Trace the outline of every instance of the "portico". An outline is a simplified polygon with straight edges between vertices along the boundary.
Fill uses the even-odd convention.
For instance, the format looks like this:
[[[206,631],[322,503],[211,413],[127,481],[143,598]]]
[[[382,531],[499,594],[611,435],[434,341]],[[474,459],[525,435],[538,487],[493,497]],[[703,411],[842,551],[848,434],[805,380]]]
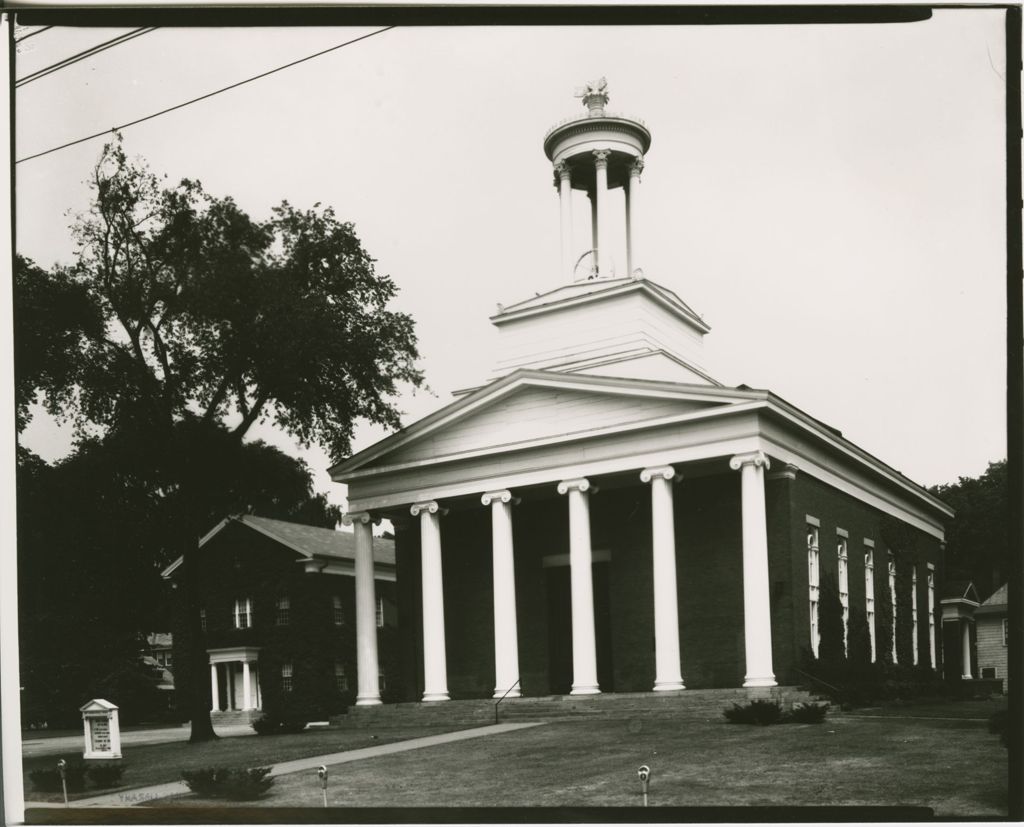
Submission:
[[[261,698],[258,669],[259,647],[232,647],[208,650],[210,670],[211,700],[211,711],[216,712],[257,710],[261,708]]]

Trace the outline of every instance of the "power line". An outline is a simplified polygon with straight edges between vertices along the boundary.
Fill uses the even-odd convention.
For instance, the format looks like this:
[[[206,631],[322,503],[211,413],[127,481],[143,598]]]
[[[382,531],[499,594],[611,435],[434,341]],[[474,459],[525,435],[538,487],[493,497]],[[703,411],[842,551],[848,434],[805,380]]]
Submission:
[[[46,31],[54,27],[52,26],[45,26],[35,30],[19,38],[15,38],[14,42],[19,43],[36,35]]]
[[[18,160],[14,163],[20,163],[40,157],[138,124],[228,91],[294,66],[396,28],[393,24],[380,29],[307,56],[195,98],[129,122],[43,151]]]
[[[78,53],[49,66],[43,68],[15,81],[15,88],[19,87],[100,53],[106,50],[153,31],[157,27],[143,27],[121,35]]]

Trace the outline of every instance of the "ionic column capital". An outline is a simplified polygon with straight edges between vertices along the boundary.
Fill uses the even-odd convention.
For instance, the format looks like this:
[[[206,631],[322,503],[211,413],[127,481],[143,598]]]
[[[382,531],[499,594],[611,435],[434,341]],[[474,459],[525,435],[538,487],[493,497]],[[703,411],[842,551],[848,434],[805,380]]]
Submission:
[[[481,496],[481,501],[484,506],[489,506],[492,502],[499,501],[505,504],[511,504],[515,505],[519,504],[520,499],[516,497],[509,490],[506,489],[502,490],[498,490],[485,493]]]
[[[641,481],[645,483],[649,483],[656,479],[661,479],[677,482],[681,480],[683,475],[675,470],[676,469],[670,465],[645,468],[640,475]]]
[[[379,524],[381,520],[380,516],[376,516],[367,511],[358,511],[356,512],[347,512],[342,517],[342,523],[347,526],[351,526],[355,523],[359,523],[364,525],[372,523]]]
[[[794,480],[799,471],[799,467],[792,463],[785,463],[781,469],[768,475],[768,480],[778,480],[783,479]]]
[[[630,176],[639,178],[644,168],[644,160],[642,156],[638,156],[630,166]]]
[[[556,175],[562,180],[569,180],[571,177],[571,167],[564,161],[559,161],[554,163],[553,164],[553,168]]]
[[[577,491],[584,493],[591,491],[596,494],[598,492],[598,488],[590,483],[589,479],[583,478],[577,478],[559,482],[557,487],[558,493],[563,495],[571,491]]]
[[[414,503],[410,508],[410,512],[413,517],[419,516],[422,512],[426,512],[430,514],[437,514],[442,517],[448,513],[448,509],[440,506],[437,501],[425,501]]]
[[[592,152],[595,159],[595,165],[598,169],[607,168],[608,160],[611,153],[610,150],[599,149]]]
[[[770,468],[770,463],[768,458],[762,450],[761,450],[736,455],[731,458],[729,463],[731,470],[738,470],[747,465],[752,465],[755,467],[764,467],[766,470]]]

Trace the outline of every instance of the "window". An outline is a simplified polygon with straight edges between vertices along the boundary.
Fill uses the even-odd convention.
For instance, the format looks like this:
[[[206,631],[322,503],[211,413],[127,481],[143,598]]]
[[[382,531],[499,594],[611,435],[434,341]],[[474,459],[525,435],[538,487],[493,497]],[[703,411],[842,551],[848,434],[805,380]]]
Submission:
[[[288,596],[280,596],[276,602],[276,626],[285,626],[289,625],[290,619],[290,602]]]
[[[936,660],[936,648],[935,607],[935,593],[934,566],[928,563],[927,585],[928,593],[927,600],[929,631],[929,644],[932,669],[936,669],[937,665]]]
[[[820,639],[819,622],[820,581],[819,560],[819,527],[813,524],[807,524],[807,543],[808,565],[810,627],[810,641],[813,654],[818,657]]]
[[[200,608],[199,613],[199,618],[201,630],[205,633],[207,630],[207,623],[206,608]]]
[[[252,601],[251,597],[235,599],[234,606],[234,627],[237,629],[246,629],[252,627]]]
[[[837,547],[838,569],[838,583],[840,602],[842,607],[843,637],[844,655],[848,655],[849,599],[848,554],[848,539],[845,531],[838,529]]]
[[[1002,623],[1003,642],[1003,646],[1008,646],[1008,618],[1003,618]]]
[[[890,595],[891,613],[892,624],[891,625],[891,648],[892,664],[898,663],[896,640],[897,616],[896,593],[896,566],[892,550],[887,551],[888,569],[888,586]]]
[[[871,661],[875,662],[877,658],[876,649],[875,612],[874,567],[873,563],[874,555],[874,548],[866,539],[864,552],[865,588],[866,605],[865,606],[870,644]]]
[[[335,662],[335,681],[336,687],[339,692],[347,692],[349,688],[345,667],[343,663],[339,662]]]
[[[333,595],[333,623],[337,626],[345,625],[345,618],[344,609],[341,597],[338,595]]]
[[[293,687],[293,668],[291,663],[282,663],[280,668],[281,682],[281,688],[282,692],[291,692]]]
[[[384,628],[384,606],[382,597],[376,597],[376,624],[377,628]]]
[[[983,667],[981,671],[981,675],[982,679],[996,679],[996,671],[994,667]]]
[[[916,667],[919,661],[918,640],[917,590],[917,569],[915,564],[911,571],[911,607],[912,629],[912,641],[913,663]]]

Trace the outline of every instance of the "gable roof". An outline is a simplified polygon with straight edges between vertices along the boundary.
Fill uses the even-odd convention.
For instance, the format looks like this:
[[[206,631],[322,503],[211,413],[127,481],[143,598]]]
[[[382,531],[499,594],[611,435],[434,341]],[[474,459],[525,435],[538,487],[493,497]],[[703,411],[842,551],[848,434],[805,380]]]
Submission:
[[[230,524],[235,523],[256,531],[308,559],[318,558],[355,560],[355,544],[354,533],[334,530],[246,514],[227,517],[199,540],[199,548],[203,547]],[[395,566],[394,541],[374,536],[373,541],[373,554],[375,565]],[[168,577],[181,565],[183,558],[179,557],[161,573],[164,578]]]
[[[433,432],[470,416],[524,387],[542,387],[649,398],[673,399],[719,406],[768,399],[767,391],[653,380],[597,376],[520,368],[457,399],[429,415],[397,431],[373,445],[334,465],[327,470],[334,477],[354,471],[412,442],[423,438]]]
[[[982,603],[977,610],[975,614],[1005,614],[1007,610],[1008,590],[1008,585],[1004,584],[999,588]]]
[[[947,581],[942,590],[941,602],[966,601],[976,604],[980,603],[979,596],[972,581],[964,580],[955,580],[953,581]]]

